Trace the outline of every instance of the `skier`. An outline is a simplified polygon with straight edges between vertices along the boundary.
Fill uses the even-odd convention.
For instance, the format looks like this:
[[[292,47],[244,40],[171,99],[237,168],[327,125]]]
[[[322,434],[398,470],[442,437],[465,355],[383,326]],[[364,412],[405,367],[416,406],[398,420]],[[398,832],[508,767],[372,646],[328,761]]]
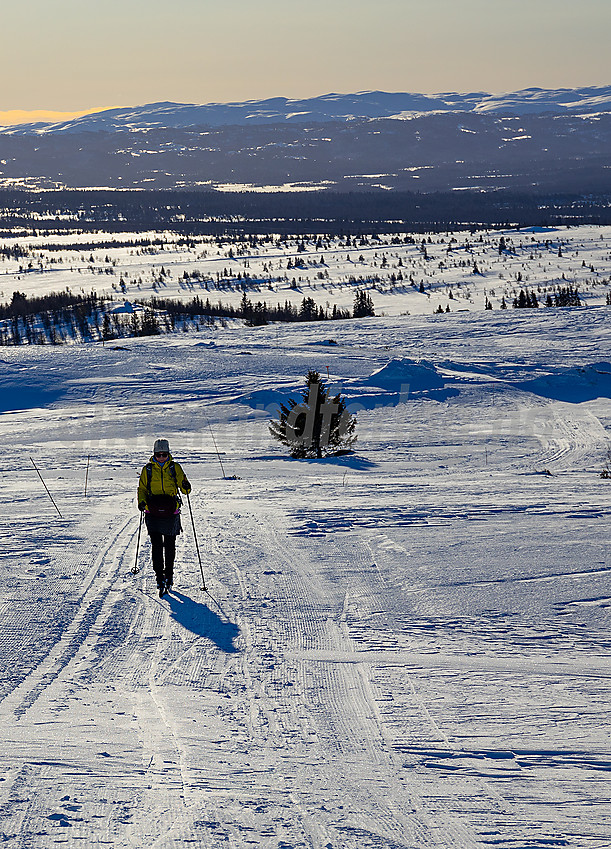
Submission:
[[[181,501],[179,490],[187,494],[191,491],[191,486],[181,466],[173,460],[167,439],[157,439],[154,444],[153,455],[143,468],[140,476],[138,488],[138,507],[145,515],[145,520],[152,547],[152,561],[160,597],[166,594],[172,587],[176,536],[181,533],[180,510]]]

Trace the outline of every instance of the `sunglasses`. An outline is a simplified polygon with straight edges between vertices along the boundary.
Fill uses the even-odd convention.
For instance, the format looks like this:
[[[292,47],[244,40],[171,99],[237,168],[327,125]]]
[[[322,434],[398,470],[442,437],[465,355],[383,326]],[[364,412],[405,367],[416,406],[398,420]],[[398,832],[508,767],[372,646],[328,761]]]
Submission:
[[[156,452],[155,455],[155,457],[168,457],[168,452]]]

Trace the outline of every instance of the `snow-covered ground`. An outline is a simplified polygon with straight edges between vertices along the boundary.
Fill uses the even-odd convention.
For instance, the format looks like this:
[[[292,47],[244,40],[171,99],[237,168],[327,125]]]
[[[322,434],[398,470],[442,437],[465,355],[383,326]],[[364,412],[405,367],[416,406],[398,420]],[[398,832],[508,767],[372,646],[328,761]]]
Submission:
[[[484,309],[487,300],[495,310],[504,302],[509,308],[521,289],[534,291],[542,306],[559,288],[578,287],[583,304],[604,304],[611,287],[611,227],[583,226],[569,228],[532,228],[521,230],[459,232],[425,235],[411,234],[343,239],[274,238],[256,243],[196,236],[189,247],[180,243],[180,237],[170,233],[41,235],[3,239],[0,246],[0,303],[10,301],[14,290],[29,296],[69,290],[76,294],[96,294],[136,302],[152,297],[207,300],[237,306],[245,290],[252,303],[300,305],[304,297],[313,299],[319,308],[352,307],[356,289],[369,291],[377,315],[431,314],[440,308],[454,312]]]
[[[611,714],[609,509],[611,482],[600,477],[611,434],[610,307],[592,306],[575,309],[484,311],[216,330],[100,345],[0,349],[2,548],[0,552],[1,680],[0,836],[7,849],[62,846],[362,849],[567,846],[576,849],[608,848],[611,831],[609,728]],[[135,501],[136,479],[156,436],[166,436],[193,484],[192,504],[208,594],[204,593],[188,510],[179,542],[175,592],[159,601],[143,533],[137,575],[133,575],[139,522]],[[315,368],[346,396],[358,417],[356,453],[322,461],[292,461],[266,430],[274,403],[300,391],[308,368]],[[61,512],[60,519],[33,466],[35,462]],[[24,291],[34,274],[20,276]]]

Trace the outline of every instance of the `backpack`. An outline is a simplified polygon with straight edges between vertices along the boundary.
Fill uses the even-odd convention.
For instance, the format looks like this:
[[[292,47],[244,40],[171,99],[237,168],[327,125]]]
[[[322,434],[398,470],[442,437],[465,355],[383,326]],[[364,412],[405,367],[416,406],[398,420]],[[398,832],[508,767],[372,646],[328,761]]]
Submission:
[[[159,518],[166,518],[175,515],[182,502],[178,493],[179,490],[177,480],[174,461],[171,461],[169,467],[170,473],[176,485],[177,493],[176,497],[168,494],[153,494],[151,489],[152,473],[152,463],[147,463],[145,467],[147,475],[147,505],[150,515]]]

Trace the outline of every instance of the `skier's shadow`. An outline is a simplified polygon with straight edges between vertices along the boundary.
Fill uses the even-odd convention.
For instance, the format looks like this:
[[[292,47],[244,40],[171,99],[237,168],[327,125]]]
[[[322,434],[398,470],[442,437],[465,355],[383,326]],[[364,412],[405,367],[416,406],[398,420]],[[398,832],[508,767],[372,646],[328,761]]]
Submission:
[[[240,632],[238,626],[230,621],[223,619],[206,605],[202,604],[179,592],[173,591],[164,598],[170,604],[172,618],[188,630],[197,635],[207,637],[221,650],[227,653],[236,653],[240,650],[233,644]]]

